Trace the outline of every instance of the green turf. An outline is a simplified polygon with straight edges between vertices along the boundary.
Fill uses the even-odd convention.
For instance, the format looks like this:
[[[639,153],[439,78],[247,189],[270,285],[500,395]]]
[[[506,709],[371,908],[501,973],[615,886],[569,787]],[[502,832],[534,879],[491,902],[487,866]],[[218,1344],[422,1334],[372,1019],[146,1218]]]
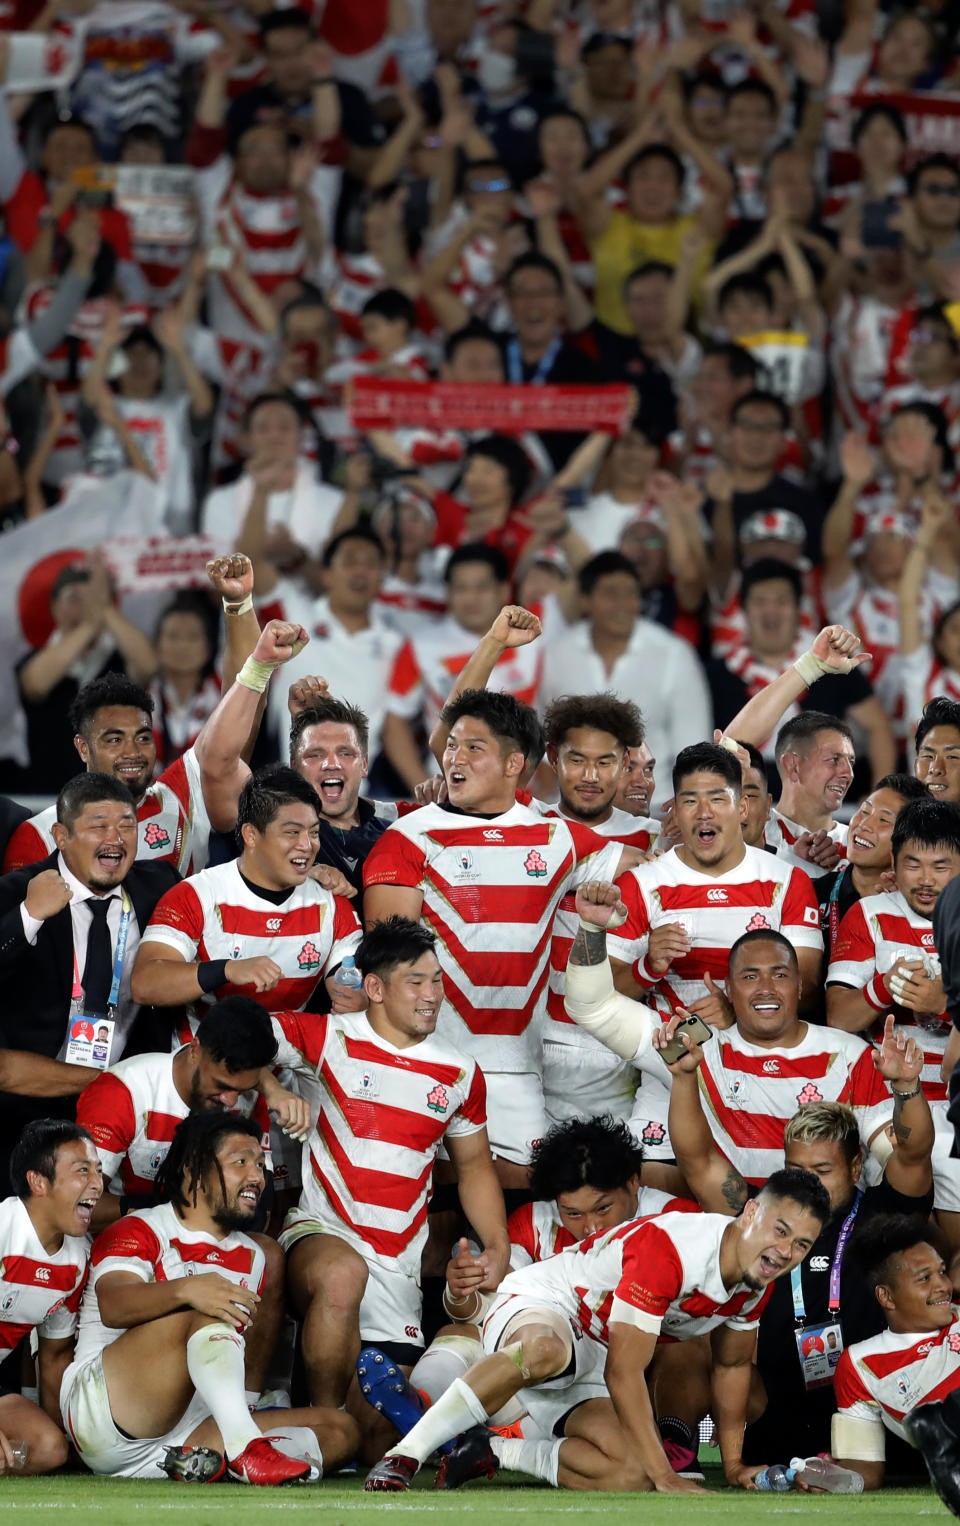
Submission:
[[[749,1513],[755,1526],[775,1516],[787,1522],[802,1512],[815,1517],[817,1522],[851,1521],[853,1511],[863,1511],[862,1522],[900,1523],[921,1516],[951,1518],[929,1489],[890,1489],[866,1498],[749,1494],[722,1488],[710,1498],[570,1493],[545,1489],[511,1475],[493,1484],[475,1483],[455,1493],[439,1494],[432,1490],[433,1473],[427,1470],[410,1493],[400,1497],[363,1496],[360,1482],[336,1479],[314,1486],[267,1490],[234,1485],[190,1486],[171,1483],[96,1479],[78,1473],[50,1479],[0,1479],[0,1515],[22,1511],[47,1526],[62,1521],[64,1526],[126,1526],[153,1521],[189,1526],[266,1526],[275,1511],[323,1526],[358,1526],[384,1520],[384,1511],[439,1526],[495,1526],[514,1517],[525,1526],[554,1526],[558,1518],[576,1515],[615,1526],[657,1526],[717,1519],[730,1522]]]

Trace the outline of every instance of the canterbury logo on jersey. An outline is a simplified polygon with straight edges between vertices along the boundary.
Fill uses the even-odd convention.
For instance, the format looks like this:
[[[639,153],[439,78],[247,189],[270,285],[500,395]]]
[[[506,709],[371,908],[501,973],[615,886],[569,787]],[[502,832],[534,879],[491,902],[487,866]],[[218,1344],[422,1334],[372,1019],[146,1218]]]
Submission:
[[[723,887],[709,889],[707,892],[707,902],[727,902],[727,892]]]

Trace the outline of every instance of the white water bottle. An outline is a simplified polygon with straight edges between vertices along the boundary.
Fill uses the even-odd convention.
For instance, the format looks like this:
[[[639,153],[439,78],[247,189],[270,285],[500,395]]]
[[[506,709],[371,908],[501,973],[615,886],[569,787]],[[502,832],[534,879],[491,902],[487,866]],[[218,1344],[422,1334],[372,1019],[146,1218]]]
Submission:
[[[356,966],[354,956],[346,955],[343,959],[340,966],[335,975],[334,984],[350,990],[356,990],[361,988],[363,984],[363,976]]]
[[[841,1466],[828,1456],[817,1456],[806,1459],[793,1457],[790,1465],[799,1483],[831,1493],[846,1494],[858,1494],[864,1491],[864,1480],[861,1474]]]

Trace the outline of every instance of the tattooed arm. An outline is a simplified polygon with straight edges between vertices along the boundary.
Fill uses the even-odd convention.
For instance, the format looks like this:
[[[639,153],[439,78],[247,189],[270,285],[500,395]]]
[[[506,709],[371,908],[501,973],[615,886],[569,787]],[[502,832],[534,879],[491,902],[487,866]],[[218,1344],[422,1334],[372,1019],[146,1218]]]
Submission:
[[[923,1197],[932,1187],[931,1153],[934,1141],[934,1121],[920,1081],[924,1060],[923,1051],[918,1043],[897,1031],[892,1014],[887,1014],[881,1046],[874,1053],[874,1064],[890,1086],[893,1096],[892,1128],[896,1146],[886,1163],[885,1176],[890,1186],[907,1197]]]
[[[748,1190],[744,1177],[719,1149],[714,1140],[707,1117],[701,1104],[698,1072],[703,1056],[702,1050],[685,1039],[687,1053],[668,1067],[672,1075],[668,1121],[668,1131],[675,1151],[678,1167],[690,1191],[705,1211],[737,1216],[747,1200]],[[673,1038],[677,1024],[688,1014],[681,1012],[660,1030],[653,1041],[656,1049]]]
[[[592,881],[579,887],[576,894],[576,907],[580,917],[580,924],[569,955],[566,973],[565,1008],[569,1017],[621,1057],[640,1065],[642,1057],[650,1053],[652,1035],[656,1025],[655,1014],[644,1005],[620,994],[615,989],[606,947],[606,928],[620,924],[625,918],[626,912],[616,886],[606,882]]]

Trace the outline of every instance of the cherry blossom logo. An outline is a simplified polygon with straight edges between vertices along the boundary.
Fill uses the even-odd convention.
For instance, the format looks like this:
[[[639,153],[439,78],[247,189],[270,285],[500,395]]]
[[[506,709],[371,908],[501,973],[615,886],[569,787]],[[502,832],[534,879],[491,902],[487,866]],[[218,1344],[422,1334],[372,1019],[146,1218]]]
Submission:
[[[151,849],[155,849],[169,846],[170,838],[168,833],[164,827],[155,822],[151,822],[144,831],[144,843]]]
[[[750,932],[760,930],[770,930],[770,924],[760,912],[756,912],[746,926],[746,931]]]
[[[666,1131],[663,1125],[656,1121],[650,1121],[644,1128],[642,1132],[641,1139],[644,1144],[662,1144],[666,1138]]]
[[[955,1354],[960,1353],[960,1328],[955,1324],[949,1334],[947,1343],[951,1352]]]
[[[428,1108],[438,1114],[444,1114],[450,1105],[448,1095],[444,1087],[438,1083],[427,1095],[427,1104]]]
[[[797,1096],[797,1103],[801,1106],[808,1103],[817,1102],[823,1100],[822,1094],[812,1082],[808,1082]]]
[[[545,877],[547,872],[547,865],[545,861],[536,849],[532,849],[524,862],[524,867],[528,876],[535,878]]]
[[[297,957],[298,966],[305,973],[318,969],[320,964],[320,955],[313,942],[308,940],[301,949]]]

